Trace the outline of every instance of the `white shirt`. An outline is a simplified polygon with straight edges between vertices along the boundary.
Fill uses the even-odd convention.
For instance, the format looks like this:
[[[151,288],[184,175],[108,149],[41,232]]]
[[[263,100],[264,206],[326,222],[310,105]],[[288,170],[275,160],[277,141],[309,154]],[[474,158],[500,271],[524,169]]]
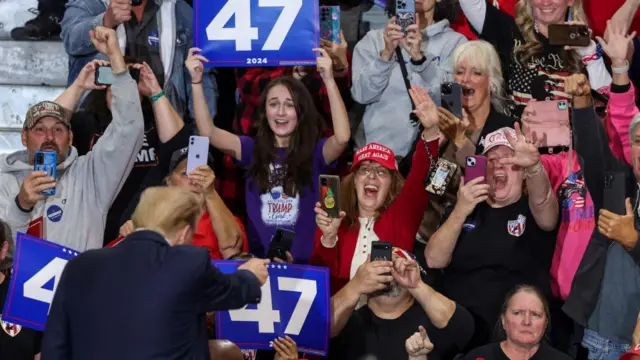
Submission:
[[[373,218],[359,218],[360,226],[359,234],[351,264],[350,279],[353,279],[359,267],[370,258],[371,248],[372,242],[380,240],[373,230],[374,221]],[[358,309],[367,303],[367,295],[361,295],[358,303],[355,308]]]

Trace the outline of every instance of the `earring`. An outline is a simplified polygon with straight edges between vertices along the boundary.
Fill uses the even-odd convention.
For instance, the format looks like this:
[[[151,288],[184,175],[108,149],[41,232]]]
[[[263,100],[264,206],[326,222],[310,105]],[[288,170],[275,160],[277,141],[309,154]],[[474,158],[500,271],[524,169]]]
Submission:
[[[536,33],[539,33],[539,29],[537,21],[535,14],[534,12],[533,14],[533,19],[534,25],[534,29]]]

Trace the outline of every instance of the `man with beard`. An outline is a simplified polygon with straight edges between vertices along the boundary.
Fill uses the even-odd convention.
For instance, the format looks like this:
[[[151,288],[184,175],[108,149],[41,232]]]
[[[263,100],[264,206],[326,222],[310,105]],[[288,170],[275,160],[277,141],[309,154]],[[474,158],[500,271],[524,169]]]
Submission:
[[[429,360],[451,359],[461,352],[471,338],[474,328],[473,319],[467,310],[437,292],[421,280],[419,265],[409,254],[402,250],[393,248],[393,261],[368,261],[359,267],[354,278],[331,299],[331,341],[329,359],[359,360],[371,357],[381,360],[394,359],[406,359],[408,355],[405,346],[405,341],[423,326],[434,348],[429,355]],[[362,294],[368,296],[367,304],[355,311],[355,308]]]
[[[72,146],[73,134],[70,129],[69,112],[74,110],[83,93],[88,90],[104,88],[94,84],[97,67],[109,64],[96,60],[86,65],[74,83],[53,102],[42,102],[31,107],[27,113],[22,132],[22,142],[27,149],[0,157],[0,216],[11,228],[14,239],[17,232],[27,233],[65,246],[80,252],[102,247],[106,213],[131,170],[142,144],[144,122],[136,83],[130,75],[121,52],[115,30],[99,27],[89,35],[97,49],[108,57],[113,75],[112,121],[91,152],[84,156],[78,156],[76,149]],[[55,151],[57,155],[57,177],[53,178],[43,171],[34,171],[34,153],[38,151]],[[55,196],[45,196],[42,191],[55,188]],[[151,101],[162,96],[154,94]]]

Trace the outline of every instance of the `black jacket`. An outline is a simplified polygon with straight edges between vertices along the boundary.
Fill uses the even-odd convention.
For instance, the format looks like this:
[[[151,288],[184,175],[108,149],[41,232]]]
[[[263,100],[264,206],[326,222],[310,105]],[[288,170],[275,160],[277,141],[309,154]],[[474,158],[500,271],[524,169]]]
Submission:
[[[625,174],[626,180],[626,197],[630,198],[633,205],[637,229],[639,224],[638,213],[638,185],[631,167],[614,156],[609,146],[606,131],[597,116],[593,107],[582,109],[572,109],[572,121],[575,149],[580,157],[584,172],[585,181],[594,203],[594,212],[596,225],[604,202],[604,186],[605,172],[621,172]],[[566,300],[563,309],[573,320],[584,327],[597,304],[602,282],[608,250],[613,241],[600,234],[596,226],[590,240],[574,278],[569,296]],[[640,266],[640,241],[629,253]]]
[[[190,246],[171,246],[158,232],[136,231],[115,247],[89,251],[78,256],[68,263],[60,279],[47,322],[42,348],[42,359],[142,360],[149,359],[210,360],[204,312],[239,308],[249,303],[258,303],[261,295],[260,283],[252,273],[243,269],[231,275],[225,275],[211,265],[206,249]]]

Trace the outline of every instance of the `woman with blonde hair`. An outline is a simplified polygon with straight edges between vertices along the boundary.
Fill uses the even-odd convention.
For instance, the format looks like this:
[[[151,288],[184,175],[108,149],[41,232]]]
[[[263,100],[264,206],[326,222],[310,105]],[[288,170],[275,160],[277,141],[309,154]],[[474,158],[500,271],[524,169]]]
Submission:
[[[611,78],[602,59],[602,50],[592,40],[589,46],[572,48],[550,44],[548,28],[552,24],[577,23],[586,24],[586,17],[582,5],[582,0],[519,0],[516,9],[516,19],[492,6],[487,6],[487,0],[460,0],[461,7],[470,24],[482,39],[489,41],[498,49],[502,63],[503,72],[506,82],[506,92],[509,98],[509,112],[512,117],[519,119],[527,103],[532,100],[571,100],[564,88],[564,79],[571,74],[587,71],[591,82],[596,90],[610,84]]]

